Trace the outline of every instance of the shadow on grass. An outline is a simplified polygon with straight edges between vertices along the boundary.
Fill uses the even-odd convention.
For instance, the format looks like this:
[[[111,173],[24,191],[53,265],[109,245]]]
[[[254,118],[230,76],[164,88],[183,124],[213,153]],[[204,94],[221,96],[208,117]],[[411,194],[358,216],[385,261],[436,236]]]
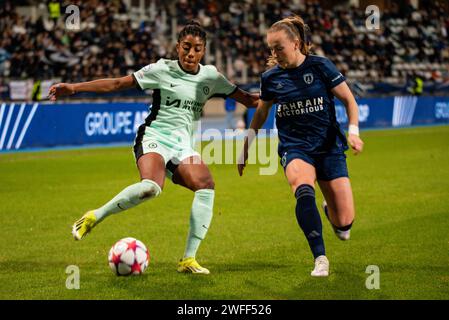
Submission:
[[[218,264],[212,263],[208,265],[217,273],[225,274],[226,273],[235,273],[250,272],[254,272],[270,270],[279,270],[279,272],[282,272],[282,269],[287,269],[292,266],[288,264],[276,263],[258,260],[254,260],[252,261],[248,261],[244,264],[238,263]]]
[[[9,260],[5,261],[0,261],[0,269],[3,274],[8,273],[10,274],[10,278],[13,278],[15,274],[19,275],[24,273],[41,272],[48,272],[52,271],[61,270],[61,272],[64,272],[66,268],[69,264],[63,261],[50,261],[46,262],[32,261],[22,260],[18,261],[14,260]]]

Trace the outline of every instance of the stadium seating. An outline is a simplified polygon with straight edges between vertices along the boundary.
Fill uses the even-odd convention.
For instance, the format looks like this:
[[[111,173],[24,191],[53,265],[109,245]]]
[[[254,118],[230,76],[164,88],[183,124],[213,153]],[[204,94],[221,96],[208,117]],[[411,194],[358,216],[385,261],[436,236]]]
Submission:
[[[366,15],[363,8],[347,7],[336,7],[331,10],[323,8],[318,1],[308,1],[305,5],[298,1],[269,1],[265,0],[229,1],[182,0],[178,1],[146,1],[151,6],[142,7],[131,6],[131,1],[115,1],[95,0],[91,1],[61,1],[61,16],[57,19],[50,19],[47,5],[28,1],[6,1],[0,8],[0,27],[3,34],[0,40],[0,85],[12,79],[56,79],[60,81],[76,81],[124,75],[162,57],[175,57],[174,46],[178,29],[190,19],[198,19],[209,33],[208,53],[204,62],[214,64],[231,79],[239,83],[255,83],[266,68],[265,61],[269,53],[264,42],[264,32],[271,23],[293,13],[300,14],[309,25],[313,34],[311,38],[315,53],[330,57],[352,84],[357,83],[361,88],[370,87],[407,86],[407,77],[417,73],[425,80],[426,86],[440,87],[449,81],[449,18],[443,7],[437,1],[417,9],[411,7],[403,8],[394,5],[381,13],[381,29],[372,31],[365,28]],[[65,7],[71,3],[80,7],[80,30],[72,31],[65,29]],[[387,90],[376,94],[389,94]]]

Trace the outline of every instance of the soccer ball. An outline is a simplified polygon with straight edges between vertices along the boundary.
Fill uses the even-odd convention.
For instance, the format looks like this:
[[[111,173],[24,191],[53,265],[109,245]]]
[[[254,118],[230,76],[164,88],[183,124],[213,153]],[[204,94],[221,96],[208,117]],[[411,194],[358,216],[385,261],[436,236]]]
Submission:
[[[128,237],[120,240],[113,245],[108,254],[109,265],[112,271],[118,276],[139,275],[145,271],[149,263],[149,252],[145,245],[140,241],[132,237]]]

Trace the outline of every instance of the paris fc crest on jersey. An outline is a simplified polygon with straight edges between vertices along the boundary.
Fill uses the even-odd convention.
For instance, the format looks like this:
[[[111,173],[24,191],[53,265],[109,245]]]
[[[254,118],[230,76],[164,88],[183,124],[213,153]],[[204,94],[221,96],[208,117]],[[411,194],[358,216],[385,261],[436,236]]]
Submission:
[[[313,83],[314,78],[312,73],[307,73],[303,75],[304,82],[307,84],[309,84]]]

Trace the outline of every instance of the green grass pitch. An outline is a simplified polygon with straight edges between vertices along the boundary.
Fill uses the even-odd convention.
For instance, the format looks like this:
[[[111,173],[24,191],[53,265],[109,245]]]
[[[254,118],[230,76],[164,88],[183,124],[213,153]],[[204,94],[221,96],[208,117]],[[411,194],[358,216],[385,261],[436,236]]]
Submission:
[[[318,279],[310,277],[313,261],[306,241],[296,222],[294,211],[295,202],[280,167],[275,175],[261,176],[257,165],[248,166],[243,177],[239,178],[235,165],[209,165],[216,183],[216,196],[214,216],[210,230],[198,253],[199,262],[211,270],[211,276],[195,276],[176,273],[176,263],[183,253],[187,232],[192,193],[167,181],[162,196],[127,212],[108,218],[81,242],[74,241],[70,235],[71,224],[87,210],[101,205],[125,187],[137,181],[138,175],[130,148],[107,148],[8,154],[0,154],[0,299],[404,299],[449,299],[449,126],[362,132],[366,151],[356,158],[348,151],[348,162],[357,211],[351,241],[343,242],[336,238],[322,213],[324,233],[331,270],[330,277]],[[115,241],[126,236],[133,236],[143,241],[150,249],[151,261],[147,272],[141,277],[115,277],[107,265],[107,252]],[[66,268],[69,264],[80,267],[80,290],[66,289]],[[380,289],[367,290],[365,283],[370,274],[365,272],[368,265],[377,265],[380,271]],[[321,203],[322,195],[317,191],[317,204]]]

